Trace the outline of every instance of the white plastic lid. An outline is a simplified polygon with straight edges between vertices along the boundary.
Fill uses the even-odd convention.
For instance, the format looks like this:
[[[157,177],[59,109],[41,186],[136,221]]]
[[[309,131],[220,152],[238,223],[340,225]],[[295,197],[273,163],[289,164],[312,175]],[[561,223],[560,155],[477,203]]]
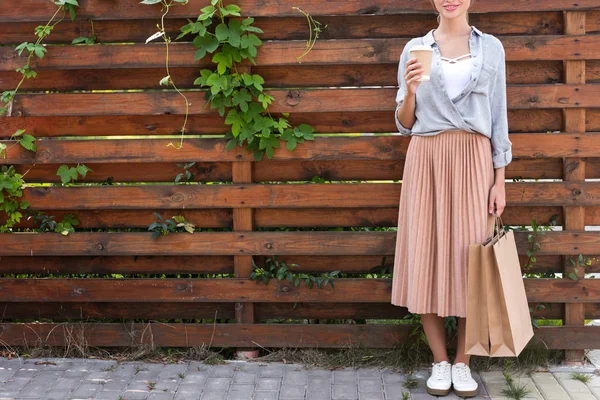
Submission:
[[[411,47],[410,51],[432,51],[434,50],[430,47],[432,46],[424,45],[415,45]]]

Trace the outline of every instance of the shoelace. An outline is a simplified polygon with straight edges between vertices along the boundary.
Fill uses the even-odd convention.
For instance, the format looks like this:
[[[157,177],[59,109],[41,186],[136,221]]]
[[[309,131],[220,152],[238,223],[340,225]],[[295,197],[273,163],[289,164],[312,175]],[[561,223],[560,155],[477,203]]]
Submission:
[[[436,379],[443,379],[443,378],[445,374],[444,373],[450,366],[450,364],[432,363],[433,367],[432,374],[435,380]]]
[[[468,378],[468,369],[469,367],[465,365],[466,366],[458,366],[454,369],[457,370],[459,377],[460,380],[467,380]]]

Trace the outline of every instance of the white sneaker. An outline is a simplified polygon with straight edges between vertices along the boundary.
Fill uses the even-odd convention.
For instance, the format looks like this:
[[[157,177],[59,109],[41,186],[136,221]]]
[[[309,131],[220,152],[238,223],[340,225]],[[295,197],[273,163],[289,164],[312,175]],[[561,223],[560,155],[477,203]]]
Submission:
[[[446,395],[449,393],[452,382],[451,377],[451,365],[448,361],[444,361],[437,363],[433,363],[432,374],[427,381],[427,392],[432,395]]]
[[[478,384],[472,377],[469,366],[461,362],[456,364],[452,365],[452,381],[453,387],[455,394],[461,397],[471,397],[477,395]]]

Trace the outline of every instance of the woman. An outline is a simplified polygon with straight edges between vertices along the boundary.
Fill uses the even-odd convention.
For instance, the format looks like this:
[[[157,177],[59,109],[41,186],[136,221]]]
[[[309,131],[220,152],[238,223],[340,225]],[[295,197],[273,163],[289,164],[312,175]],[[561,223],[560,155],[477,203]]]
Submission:
[[[495,215],[501,215],[505,206],[505,166],[512,161],[511,143],[508,137],[504,48],[498,39],[469,25],[468,12],[472,0],[430,0],[437,11],[439,25],[424,36],[410,40],[403,50],[399,63],[396,124],[401,135],[411,136],[406,156],[399,207],[399,216],[392,289],[392,304],[407,307],[409,312],[420,314],[425,333],[434,357],[432,374],[427,383],[428,393],[436,395],[447,395],[452,385],[457,396],[468,397],[477,395],[477,383],[471,376],[469,365],[470,355],[465,354],[465,337],[468,247],[470,243],[482,242],[493,233]],[[410,58],[409,51],[413,45],[430,45],[433,51],[431,80],[421,82],[422,66],[415,58]],[[458,337],[456,357],[451,365],[446,350],[444,316],[458,316]]]

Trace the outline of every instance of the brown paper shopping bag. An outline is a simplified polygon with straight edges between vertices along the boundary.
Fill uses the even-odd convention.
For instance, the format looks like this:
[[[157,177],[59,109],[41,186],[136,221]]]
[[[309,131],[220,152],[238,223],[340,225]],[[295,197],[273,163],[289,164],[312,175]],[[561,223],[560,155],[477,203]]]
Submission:
[[[471,244],[469,247],[468,270],[467,297],[467,310],[465,344],[466,353],[473,355],[489,356],[489,333],[488,310],[487,299],[486,278],[488,267],[493,261],[493,256],[491,247],[486,247],[482,244]]]
[[[466,354],[485,355],[495,357],[518,356],[533,335],[533,330],[513,231],[504,231],[500,217],[496,217],[497,234],[482,244],[471,244],[469,251],[469,274],[467,302]],[[487,316],[487,329],[484,323]],[[471,272],[473,272],[473,281],[471,281]],[[473,319],[470,323],[469,318]]]
[[[513,231],[505,231],[502,226],[498,235],[491,242],[495,263],[494,276],[493,280],[488,279],[488,293],[492,287],[500,293],[494,297],[502,302],[497,307],[498,313],[489,314],[495,308],[488,307],[488,315],[493,315],[490,319],[490,328],[491,356],[518,356],[529,341],[534,335],[517,249]]]

